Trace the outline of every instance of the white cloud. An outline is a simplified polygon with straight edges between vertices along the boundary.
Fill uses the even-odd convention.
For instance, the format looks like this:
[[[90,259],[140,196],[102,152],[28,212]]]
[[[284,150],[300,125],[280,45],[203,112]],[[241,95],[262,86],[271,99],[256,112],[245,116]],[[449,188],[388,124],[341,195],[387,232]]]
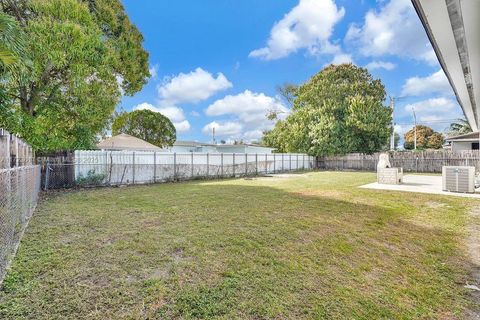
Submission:
[[[419,19],[412,5],[410,0],[391,0],[378,11],[372,10],[367,12],[363,25],[354,24],[350,26],[346,36],[347,43],[355,44],[359,49],[360,53],[366,56],[380,56],[388,54],[411,58],[424,61],[432,65],[438,62]]]
[[[217,73],[216,77],[201,68],[197,68],[197,69],[187,74],[181,73],[172,78],[166,78],[163,85],[159,86],[158,89],[159,96],[163,104],[194,103],[207,99],[219,92],[232,87],[232,83],[221,73]]]
[[[455,100],[442,97],[439,98],[432,98],[406,105],[404,109],[404,114],[402,118],[407,120],[410,125],[406,127],[407,131],[413,127],[413,115],[412,110],[415,109],[418,124],[426,125],[437,131],[442,132],[447,128],[453,119],[464,117],[459,105]]]
[[[177,122],[173,122],[173,124],[178,132],[185,132],[190,130],[191,126],[188,120],[182,120],[184,121]]]
[[[215,134],[218,136],[229,136],[233,137],[238,136],[241,134],[243,128],[241,124],[237,122],[228,122],[230,121],[220,123],[213,121],[205,126],[202,130],[203,133],[207,135],[211,135],[214,127],[215,129]]]
[[[267,115],[270,111],[274,111],[278,112],[280,117],[285,117],[289,111],[278,98],[268,96],[263,93],[257,93],[248,90],[236,95],[228,95],[223,98],[216,101],[206,108],[205,113],[209,116],[230,116],[231,119],[228,123],[230,127],[232,123],[238,124],[235,128],[239,130],[235,132],[236,136],[228,135],[234,138],[244,138],[248,140],[257,139],[262,136],[262,131],[273,127],[274,121],[268,120]],[[221,132],[216,135],[222,136]],[[221,130],[222,133],[227,130]]]
[[[185,115],[184,114],[183,109],[175,106],[161,107],[156,107],[151,104],[147,103],[142,103],[134,107],[134,110],[141,110],[146,109],[154,112],[158,112],[170,119],[178,132],[185,132],[190,129],[190,125],[189,121],[185,119]]]
[[[157,77],[158,73],[158,65],[154,65],[149,68],[149,72],[151,76],[152,79],[155,79]]]
[[[259,140],[263,135],[263,131],[261,130],[252,130],[244,133],[244,135],[243,135],[245,139],[250,141],[255,140]]]
[[[206,108],[206,114],[210,116],[217,116],[230,114],[238,117],[241,121],[253,124],[262,123],[266,118],[267,113],[271,111],[288,112],[288,109],[278,99],[268,96],[263,93],[256,93],[246,90],[244,92],[236,95],[228,95],[223,98],[216,101]]]
[[[403,138],[404,134],[409,130],[410,130],[410,128],[409,126],[399,125],[398,124],[394,126],[394,131],[397,133]]]
[[[144,102],[144,103],[139,104],[134,107],[133,110],[149,110],[154,112],[158,112],[158,109],[151,104],[149,103]]]
[[[431,121],[435,116],[435,120],[442,119],[450,119],[455,118],[458,113],[459,109],[458,104],[454,100],[442,97],[440,98],[433,98],[429,99],[406,105],[404,110],[410,114],[411,114],[414,109],[416,113],[419,121]],[[452,114],[455,113],[455,115]]]
[[[442,69],[426,77],[414,77],[407,79],[405,83],[402,88],[402,96],[416,96],[433,93],[452,94],[453,91]]]
[[[159,112],[167,117],[173,122],[180,122],[186,119],[184,114],[183,109],[180,108],[175,106],[171,106],[169,107],[162,107],[158,108],[158,112]]]
[[[353,63],[353,60],[351,55],[350,54],[340,53],[338,54],[336,54],[330,64],[335,64],[335,65],[347,63]]]
[[[283,58],[301,49],[306,49],[310,54],[315,55],[322,53],[338,53],[339,47],[331,44],[329,40],[333,32],[334,26],[343,18],[345,11],[344,7],[338,8],[333,0],[300,0],[299,4],[283,17],[283,19],[275,23],[271,31],[270,36],[267,42],[267,46],[250,52],[249,56],[270,60]]]
[[[382,61],[373,61],[369,63],[365,66],[365,67],[370,70],[382,69],[389,70],[389,71],[394,69],[396,66],[394,63]]]
[[[156,107],[148,103],[142,103],[134,107],[134,110],[139,110],[146,109],[154,112],[158,112],[167,117],[173,122],[176,122],[183,121],[185,118],[183,110],[180,108],[175,106],[163,107]]]

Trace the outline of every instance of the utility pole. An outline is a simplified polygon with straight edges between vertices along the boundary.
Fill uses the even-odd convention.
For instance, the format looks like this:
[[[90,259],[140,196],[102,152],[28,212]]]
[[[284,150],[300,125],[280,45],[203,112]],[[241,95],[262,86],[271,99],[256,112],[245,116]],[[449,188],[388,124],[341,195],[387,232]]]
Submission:
[[[395,150],[395,131],[394,114],[394,110],[395,98],[391,96],[390,97],[390,104],[392,111],[392,130],[390,142],[390,150],[393,151]]]
[[[212,140],[213,144],[216,144],[215,137],[215,127],[213,127],[212,130]]]
[[[414,150],[418,149],[417,148],[417,123],[415,111],[413,107],[412,108],[414,120]]]

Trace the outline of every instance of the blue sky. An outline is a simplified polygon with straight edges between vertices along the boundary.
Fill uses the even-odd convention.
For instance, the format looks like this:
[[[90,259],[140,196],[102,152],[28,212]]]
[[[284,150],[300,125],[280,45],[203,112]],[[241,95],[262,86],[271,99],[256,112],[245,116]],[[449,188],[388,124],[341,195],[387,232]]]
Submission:
[[[177,128],[177,140],[211,141],[211,129],[216,128],[217,140],[243,139],[251,142],[261,137],[261,132],[275,125],[264,117],[269,110],[281,111],[285,116],[288,112],[288,106],[278,95],[276,87],[286,82],[301,84],[330,63],[352,62],[368,68],[375,78],[380,78],[386,87],[387,94],[398,98],[395,111],[396,131],[402,134],[413,126],[412,107],[416,111],[419,122],[441,131],[445,130],[450,120],[463,116],[445,76],[439,65],[419,20],[409,0],[358,1],[336,0],[175,0],[123,0],[128,15],[141,31],[145,39],[144,46],[149,53],[152,77],[142,91],[131,97],[124,97],[120,107],[128,111],[145,108],[160,112],[170,118]]]

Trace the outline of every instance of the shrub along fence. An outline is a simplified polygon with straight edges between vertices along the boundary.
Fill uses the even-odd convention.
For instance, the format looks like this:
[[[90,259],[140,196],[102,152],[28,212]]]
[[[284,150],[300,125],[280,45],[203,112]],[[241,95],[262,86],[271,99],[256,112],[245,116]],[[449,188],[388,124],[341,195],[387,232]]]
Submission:
[[[476,166],[476,171],[480,171],[480,155],[478,150],[455,152],[443,150],[430,150],[426,151],[401,151],[389,152],[390,162],[393,167],[402,167],[405,172],[434,173],[442,173],[442,166]],[[317,169],[330,170],[348,170],[371,171],[376,171],[376,167],[380,153],[370,155],[355,153],[342,156],[317,157]]]
[[[264,175],[283,172],[314,169],[316,158],[305,154],[259,154],[229,153],[177,153],[126,151],[96,151],[77,151],[69,156],[40,158],[39,160],[42,165],[42,184],[45,189],[51,189],[78,186],[97,186],[141,184],[200,179],[226,178]]]
[[[40,166],[32,165],[33,161],[33,153],[31,148],[19,138],[8,133],[7,131],[0,129],[0,242],[0,284],[5,275],[9,265],[15,254],[24,231],[33,212],[36,205],[40,188]]]

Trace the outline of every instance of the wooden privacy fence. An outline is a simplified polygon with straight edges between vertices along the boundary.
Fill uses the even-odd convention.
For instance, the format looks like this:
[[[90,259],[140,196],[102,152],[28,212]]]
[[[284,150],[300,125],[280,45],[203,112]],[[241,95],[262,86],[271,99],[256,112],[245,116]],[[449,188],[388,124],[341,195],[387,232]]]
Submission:
[[[32,165],[34,161],[33,162],[34,154],[33,149],[20,138],[10,133],[4,129],[0,128],[0,169],[4,169],[22,166]]]
[[[443,150],[427,151],[404,151],[388,152],[392,166],[397,167],[402,167],[405,172],[436,173],[442,173],[442,166],[476,166],[476,171],[480,171],[480,154],[478,150],[455,152]],[[318,169],[329,170],[347,170],[370,171],[376,171],[376,167],[380,153],[369,155],[357,153],[340,156],[317,157],[317,165]]]

